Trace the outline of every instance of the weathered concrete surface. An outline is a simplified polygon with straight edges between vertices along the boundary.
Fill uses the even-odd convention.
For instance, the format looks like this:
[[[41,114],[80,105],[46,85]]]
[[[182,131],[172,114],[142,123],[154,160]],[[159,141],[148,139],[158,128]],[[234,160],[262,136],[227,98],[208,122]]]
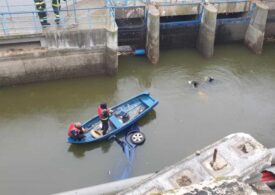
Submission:
[[[221,24],[216,26],[215,44],[223,43],[227,43],[237,41],[243,41],[247,30],[248,24],[240,23],[232,24]]]
[[[200,7],[203,2],[203,1],[198,0],[186,1],[178,1],[174,0],[170,1],[172,5],[166,6],[165,5],[169,4],[166,0],[166,4],[163,0],[155,0],[150,2],[159,9],[160,13],[160,16],[166,16],[187,15],[196,15],[199,13]],[[251,2],[249,1],[240,1],[236,0],[235,2],[229,1],[227,2],[226,0],[221,3],[218,0],[219,3],[214,3],[217,2],[216,0],[209,0],[208,2],[215,6],[217,10],[218,13],[230,13],[245,12],[249,10],[250,8]]]
[[[77,77],[92,75],[115,75],[118,69],[118,60],[117,49],[118,45],[117,36],[117,27],[114,20],[110,16],[106,24],[106,28],[101,29],[69,30],[48,31],[44,32],[44,37],[41,42],[43,48],[36,45],[31,47],[21,47],[18,45],[12,48],[0,50],[0,86],[4,86],[58,79]]]
[[[245,12],[249,11],[251,5],[251,1],[244,1],[246,2],[236,0],[235,2],[233,1],[224,1],[224,3],[214,3],[217,1],[213,0],[210,0],[209,3],[210,3],[216,7],[218,13],[232,13]]]
[[[157,10],[155,6],[150,6],[148,12],[147,32],[146,47],[146,51],[148,59],[154,64],[157,64],[159,60],[159,42],[160,24],[160,18],[158,8]]]
[[[256,2],[256,9],[255,9],[246,33],[245,38],[245,43],[253,52],[257,54],[261,54],[264,40],[266,24],[268,12],[268,8],[267,6],[263,4],[258,2],[257,4]]]
[[[159,9],[161,18],[162,17],[165,16],[169,16],[186,15],[197,15],[199,12],[201,2],[195,1],[194,4],[190,5],[176,5],[176,4],[169,6],[162,6],[157,3],[154,3],[157,8]]]
[[[94,29],[92,30],[62,30],[53,32],[53,31],[48,32],[44,33],[45,37],[45,39],[43,42],[42,46],[47,48],[50,49],[58,49],[79,48],[86,48],[87,49],[92,48],[96,46],[105,46],[107,41],[106,36],[106,30],[104,29]]]
[[[119,193],[120,194],[138,195],[149,194],[155,192],[160,192],[199,183],[208,180],[218,180],[224,178],[235,178],[242,182],[254,182],[258,177],[262,170],[270,165],[272,156],[271,152],[249,135],[242,133],[236,133],[228,136],[186,158],[184,160],[164,169],[141,182]],[[213,153],[214,149],[218,150],[216,160],[214,160]]]
[[[213,5],[209,4],[204,6],[204,10],[203,12],[202,19],[200,27],[199,34],[197,42],[197,48],[198,50],[204,57],[209,58],[213,56],[214,54],[214,47],[216,28],[217,14],[217,10]]]
[[[251,186],[242,182],[240,182],[235,179],[230,179],[226,180],[222,179],[223,180],[215,180],[202,182],[198,184],[195,184],[177,189],[168,191],[160,194],[163,195],[204,195],[202,194],[208,195],[206,194],[213,195],[230,195],[228,194],[235,195],[274,195],[275,193],[269,188],[265,185],[260,183],[255,184]]]
[[[103,48],[94,49],[93,51],[85,49],[71,50],[51,50],[53,51],[41,50],[40,52],[36,52],[32,54],[29,53],[16,55],[16,57],[11,55],[1,58],[0,65],[0,86],[4,86],[27,83],[59,79],[102,74],[107,74],[109,71],[108,66],[106,66],[105,51],[105,47]],[[116,68],[112,68],[112,70]]]
[[[275,36],[275,10],[271,10],[269,6],[269,10],[268,13],[266,26],[265,33],[265,37],[268,38],[274,38]],[[275,5],[275,2],[274,3]]]
[[[110,26],[106,31],[106,55],[105,59],[107,68],[106,70],[109,70],[106,72],[110,75],[114,75],[117,73],[118,67],[118,29],[115,23],[112,25],[108,25]],[[112,22],[111,20],[110,22]]]

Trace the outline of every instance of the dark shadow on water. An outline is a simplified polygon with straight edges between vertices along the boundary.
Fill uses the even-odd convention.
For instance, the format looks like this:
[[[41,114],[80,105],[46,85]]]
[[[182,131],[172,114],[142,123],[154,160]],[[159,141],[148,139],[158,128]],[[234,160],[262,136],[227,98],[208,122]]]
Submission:
[[[95,143],[79,144],[71,144],[68,149],[68,152],[72,152],[73,153],[75,157],[80,158],[84,157],[86,151],[91,151],[98,148],[102,148],[101,149],[103,153],[107,153],[112,145],[114,141],[112,140],[113,141],[108,141]]]

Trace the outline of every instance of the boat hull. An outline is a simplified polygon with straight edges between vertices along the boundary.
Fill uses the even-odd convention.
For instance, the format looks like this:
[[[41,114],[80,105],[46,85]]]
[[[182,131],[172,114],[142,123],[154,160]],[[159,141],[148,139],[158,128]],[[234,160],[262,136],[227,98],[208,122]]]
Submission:
[[[89,132],[85,133],[85,137],[80,140],[76,140],[72,138],[68,137],[67,142],[74,144],[80,144],[96,142],[108,140],[113,136],[122,132],[135,123],[145,115],[157,105],[158,101],[151,96],[148,92],[144,92],[123,102],[111,108],[113,112],[112,116],[110,116],[109,121],[109,128],[106,135],[102,136],[98,138],[94,138],[91,134],[91,130],[97,130],[101,129],[100,124],[101,126],[100,117],[96,116],[92,118],[83,124],[84,129],[89,129]]]

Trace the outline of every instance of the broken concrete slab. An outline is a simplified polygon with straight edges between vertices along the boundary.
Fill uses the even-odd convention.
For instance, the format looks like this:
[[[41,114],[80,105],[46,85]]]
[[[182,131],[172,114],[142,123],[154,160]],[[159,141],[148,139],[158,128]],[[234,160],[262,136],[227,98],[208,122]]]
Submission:
[[[249,182],[257,178],[262,170],[271,164],[272,155],[270,151],[248,134],[242,133],[235,133],[237,134],[232,134],[220,140],[213,144],[206,147],[192,155],[177,163],[162,170],[139,183],[119,193],[120,194],[129,194],[133,195],[138,194],[138,195],[142,194],[157,193],[199,183],[203,181],[228,178],[234,178],[241,182]],[[216,156],[214,160],[213,153],[216,148],[217,151]]]

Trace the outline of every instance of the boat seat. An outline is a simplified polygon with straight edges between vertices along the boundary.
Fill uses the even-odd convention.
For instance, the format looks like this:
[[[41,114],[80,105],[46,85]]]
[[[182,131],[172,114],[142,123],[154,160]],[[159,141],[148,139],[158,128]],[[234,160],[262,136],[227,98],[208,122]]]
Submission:
[[[143,105],[147,107],[153,104],[153,101],[151,99],[147,98],[145,99],[139,99],[143,104]]]
[[[115,128],[120,128],[123,124],[118,120],[116,116],[112,115],[109,119],[109,120]]]

